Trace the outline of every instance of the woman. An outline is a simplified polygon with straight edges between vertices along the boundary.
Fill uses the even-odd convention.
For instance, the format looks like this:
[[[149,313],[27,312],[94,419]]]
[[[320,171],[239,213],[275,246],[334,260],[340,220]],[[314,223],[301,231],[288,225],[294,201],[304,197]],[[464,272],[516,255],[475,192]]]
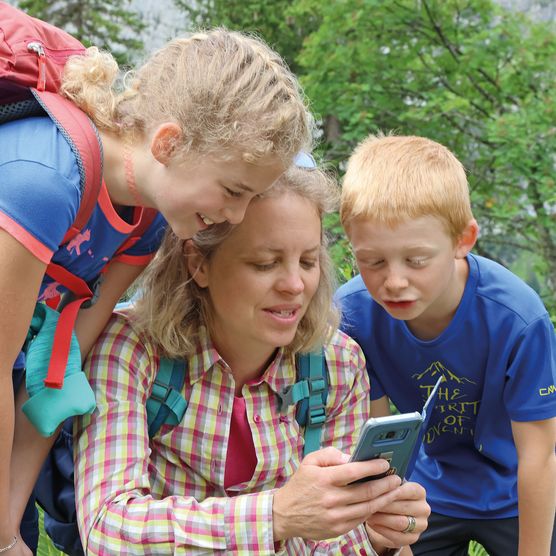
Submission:
[[[146,275],[141,299],[132,311],[115,315],[92,351],[85,367],[97,399],[97,412],[78,419],[76,434],[76,498],[81,537],[88,554],[267,553],[374,554],[369,538],[381,555],[390,547],[412,543],[426,526],[428,509],[422,488],[393,476],[349,486],[352,481],[385,471],[387,464],[382,460],[347,464],[347,455],[369,413],[368,378],[358,345],[336,330],[337,318],[331,304],[333,281],[322,228],[322,215],[333,206],[336,190],[321,171],[292,168],[265,194],[252,201],[240,226],[219,225],[201,232],[186,242],[169,233]],[[320,449],[302,459],[304,438],[292,406],[280,414],[276,396],[296,379],[295,354],[324,345],[329,375],[329,392]],[[190,405],[178,426],[165,425],[149,440],[145,405],[151,391],[161,356],[186,359],[188,369],[182,394]],[[415,517],[415,531],[405,534],[409,516]]]

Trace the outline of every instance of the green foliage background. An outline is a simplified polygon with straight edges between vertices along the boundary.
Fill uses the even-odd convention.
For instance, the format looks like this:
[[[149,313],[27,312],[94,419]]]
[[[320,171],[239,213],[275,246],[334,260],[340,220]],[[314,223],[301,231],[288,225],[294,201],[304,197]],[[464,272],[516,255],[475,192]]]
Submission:
[[[140,38],[141,32],[146,28],[139,13],[131,9],[131,0],[19,0],[11,2],[31,15],[64,29],[76,37],[87,46],[93,45],[111,52],[120,64],[128,64],[135,52],[143,49],[143,43]]]
[[[201,0],[192,8],[187,0],[175,0],[198,26],[224,25],[257,33],[280,51],[301,79],[319,121],[322,134],[319,150],[323,160],[334,167],[341,178],[343,165],[355,145],[367,135],[379,131],[423,135],[447,145],[464,164],[468,172],[474,211],[482,229],[476,251],[509,267],[539,291],[552,314],[556,316],[556,187],[555,183],[556,121],[556,31],[554,22],[534,22],[522,14],[504,9],[491,0],[343,0],[325,3],[318,0]],[[327,222],[334,239],[333,252],[341,281],[353,274],[352,258],[336,217]]]
[[[175,6],[189,16],[192,28],[221,25],[259,34],[285,57],[293,71],[299,75],[318,121],[321,135],[317,153],[341,178],[343,166],[354,146],[370,133],[379,131],[423,135],[447,145],[463,162],[468,172],[474,212],[482,228],[476,251],[511,268],[541,294],[556,323],[556,180],[556,29],[553,21],[535,22],[522,14],[504,9],[491,0],[311,0],[174,0]],[[134,59],[143,47],[141,35],[145,25],[139,14],[132,10],[130,0],[12,0],[31,13],[69,30],[84,42],[112,50],[122,64]],[[352,258],[336,214],[325,223],[333,240],[331,248],[341,282],[350,278],[355,271]],[[52,548],[41,547],[42,554],[53,554]],[[472,555],[479,556],[482,549],[474,545]]]
[[[257,33],[282,54],[302,82],[314,113],[318,118],[321,135],[318,150],[322,160],[342,177],[343,165],[356,144],[369,134],[379,131],[423,135],[447,145],[460,159],[468,171],[474,213],[482,229],[475,251],[508,266],[539,292],[556,322],[556,63],[556,26],[554,21],[534,22],[522,13],[505,9],[492,0],[341,0],[330,2],[310,0],[172,0],[177,10],[187,15],[191,28],[221,26]],[[11,0],[31,13],[69,30],[84,42],[114,51],[121,64],[137,58],[143,47],[141,37],[145,27],[140,14],[132,10],[131,0]],[[350,278],[355,272],[349,248],[336,216],[327,220],[340,282]]]

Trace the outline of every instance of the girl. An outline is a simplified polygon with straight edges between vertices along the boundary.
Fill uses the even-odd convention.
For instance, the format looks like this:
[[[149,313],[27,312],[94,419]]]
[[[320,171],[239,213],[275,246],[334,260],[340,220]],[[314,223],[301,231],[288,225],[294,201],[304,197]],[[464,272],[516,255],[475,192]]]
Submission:
[[[268,193],[252,201],[244,221],[234,229],[225,224],[201,231],[187,242],[169,232],[145,277],[141,297],[135,309],[114,316],[91,353],[86,369],[97,399],[97,412],[77,419],[76,500],[81,536],[87,554],[272,554],[375,554],[370,541],[379,552],[413,542],[426,526],[428,511],[423,488],[394,476],[347,487],[351,481],[386,470],[384,460],[349,464],[343,452],[350,450],[369,412],[369,382],[359,347],[349,338],[336,330],[337,316],[331,305],[333,279],[322,229],[322,216],[336,195],[322,172],[291,168]],[[295,353],[317,349],[324,341],[329,378],[329,390],[321,447],[302,460],[304,436],[295,418],[295,405],[280,414],[276,395],[296,381]],[[146,407],[162,356],[187,359],[187,371],[182,393],[189,404],[182,420],[176,426],[164,425],[149,441]],[[408,515],[415,517],[415,529],[407,533]]]
[[[112,57],[91,47],[87,56],[72,57],[66,66],[62,93],[90,116],[97,127],[104,152],[104,184],[96,206],[84,231],[75,243],[59,246],[75,215],[80,200],[78,164],[66,140],[48,117],[30,117],[0,126],[0,250],[3,261],[0,276],[0,549],[10,547],[10,554],[26,554],[24,543],[16,544],[20,518],[42,462],[53,440],[41,438],[19,409],[15,411],[10,371],[24,342],[36,303],[65,290],[45,274],[46,265],[52,260],[88,282],[94,281],[109,260],[96,304],[79,312],[75,328],[82,356],[86,355],[108,318],[117,300],[143,269],[158,246],[165,220],[180,239],[191,238],[196,232],[220,222],[240,223],[250,199],[267,189],[289,165],[295,153],[310,142],[310,120],[297,82],[278,55],[261,41],[234,32],[219,29],[172,41],[152,56],[133,76],[128,76],[124,90],[118,95],[112,87],[119,69]],[[136,244],[115,255],[122,242],[134,231],[146,206],[161,212]],[[26,400],[21,388],[17,407]]]

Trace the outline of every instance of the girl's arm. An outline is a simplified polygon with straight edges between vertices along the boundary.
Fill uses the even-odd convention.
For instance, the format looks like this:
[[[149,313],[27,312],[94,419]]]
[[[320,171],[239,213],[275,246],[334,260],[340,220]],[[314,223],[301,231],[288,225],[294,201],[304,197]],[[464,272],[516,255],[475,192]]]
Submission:
[[[391,414],[389,400],[387,396],[383,396],[375,400],[371,400],[371,408],[370,417],[378,417],[387,416]]]
[[[14,430],[14,404],[12,380],[12,366],[25,340],[46,266],[33,255],[20,243],[0,228],[0,251],[2,258],[0,277],[0,452],[2,456],[0,460],[0,547],[8,546],[19,529],[19,520],[14,520],[12,511],[15,493],[10,491],[11,487],[17,487],[17,481],[10,472],[10,463]],[[23,554],[22,544],[20,543],[10,550],[10,554]]]
[[[21,407],[28,398],[25,388],[20,388],[16,400],[16,417],[14,447],[12,455],[12,464],[13,476],[17,476],[17,480],[12,483],[11,502],[11,512],[15,523],[19,524],[43,463],[56,438],[56,434],[46,438],[40,435],[32,424],[21,411]],[[144,266],[134,266],[117,262],[112,262],[107,269],[97,302],[89,308],[80,310],[76,319],[75,328],[83,359],[106,324],[115,305],[132,282],[143,271]]]
[[[108,321],[115,306],[129,287],[141,273],[146,265],[132,265],[114,261],[109,264],[104,276],[104,279],[100,287],[100,294],[96,303],[89,308],[80,310],[76,319],[75,330],[81,350],[83,361],[87,355]]]

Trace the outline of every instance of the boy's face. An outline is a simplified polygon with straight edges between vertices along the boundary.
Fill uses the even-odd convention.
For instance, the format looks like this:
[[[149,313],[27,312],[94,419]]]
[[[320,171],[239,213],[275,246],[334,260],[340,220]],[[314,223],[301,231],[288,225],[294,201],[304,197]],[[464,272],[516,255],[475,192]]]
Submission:
[[[456,242],[451,238],[441,220],[431,215],[401,222],[392,228],[369,220],[356,220],[349,223],[348,232],[362,278],[373,299],[383,307],[393,318],[407,321],[411,330],[427,336],[427,331],[438,333],[448,324],[458,305],[464,290],[468,269],[465,256],[473,246],[478,230],[475,220],[470,224],[473,228],[463,233],[461,239]]]

